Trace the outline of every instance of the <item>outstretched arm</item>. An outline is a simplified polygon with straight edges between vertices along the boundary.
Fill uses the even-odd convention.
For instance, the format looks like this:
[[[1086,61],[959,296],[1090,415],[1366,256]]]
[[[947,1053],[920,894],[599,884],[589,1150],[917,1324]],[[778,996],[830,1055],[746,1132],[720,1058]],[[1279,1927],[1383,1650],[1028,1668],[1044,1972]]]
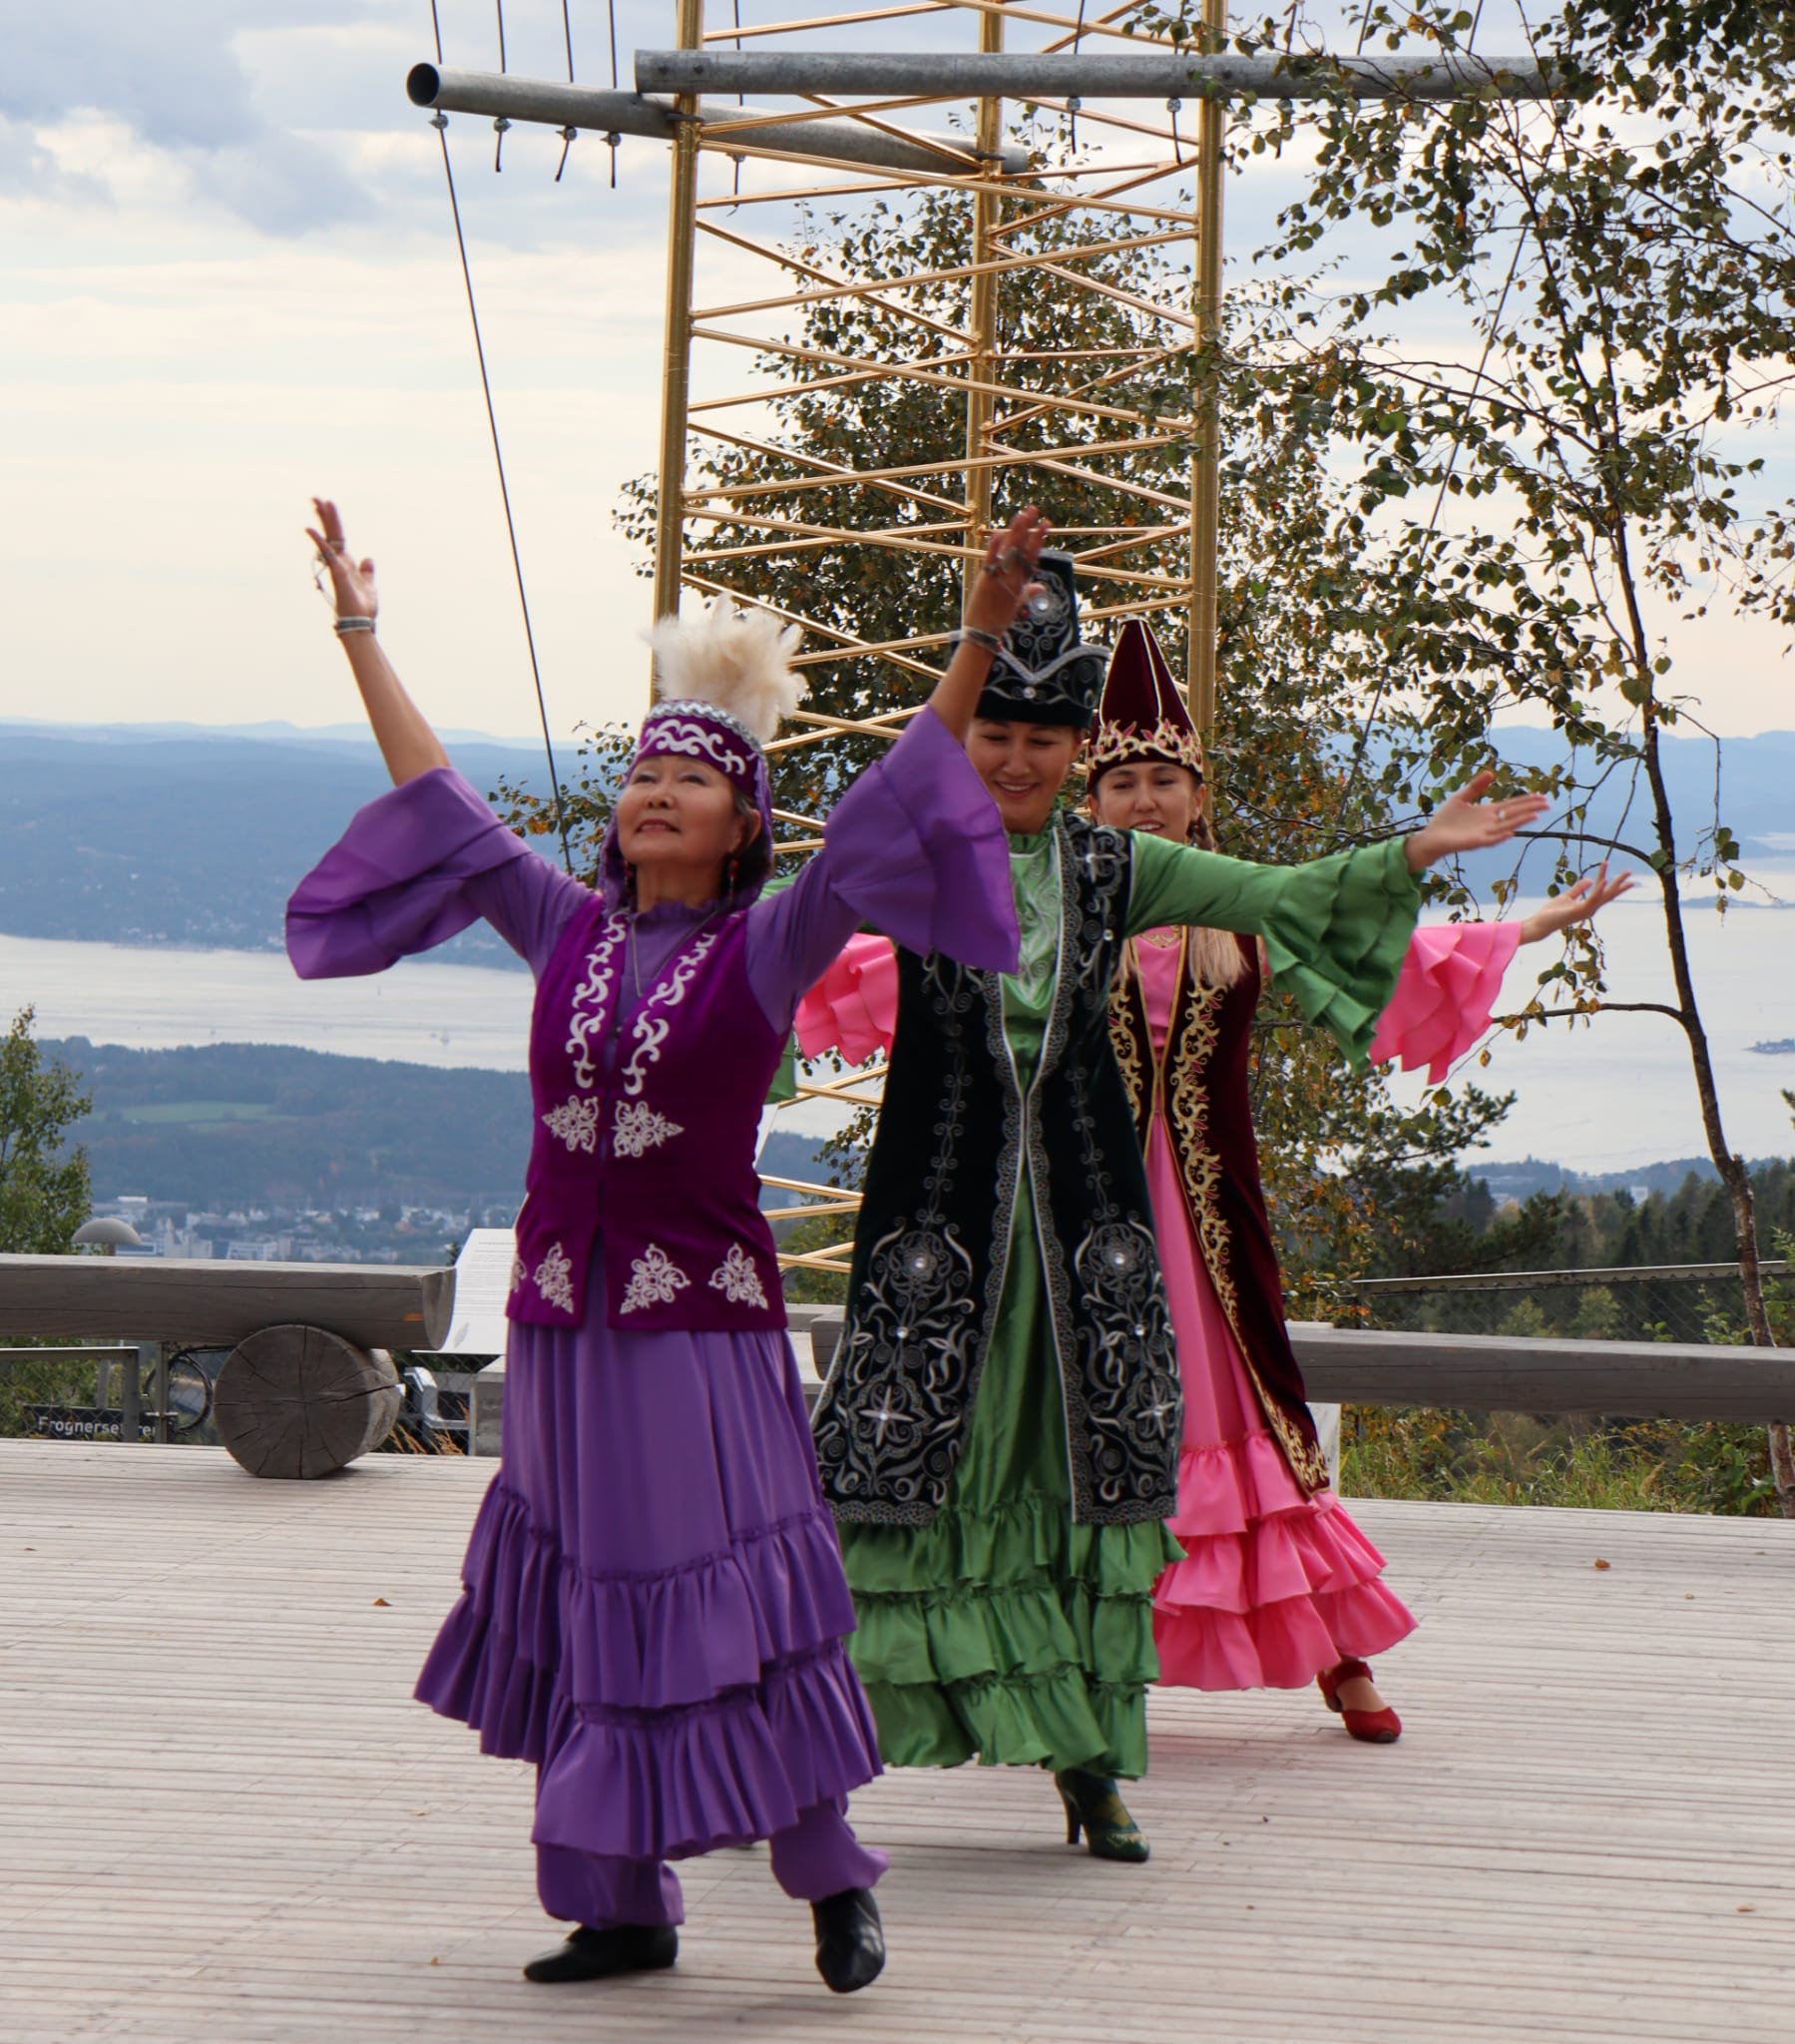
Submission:
[[[994,533],[987,546],[981,573],[976,577],[965,606],[962,624],[966,632],[929,700],[929,706],[957,741],[965,742],[991,667],[996,647],[1035,588],[1034,570],[1051,528],[1038,508],[1030,505],[1016,515],[1004,532]]]
[[[338,633],[364,704],[373,734],[394,784],[401,784],[449,764],[447,755],[427,721],[408,696],[371,629],[378,609],[373,559],[355,560],[347,546],[337,506],[331,500],[313,499],[320,529],[306,528],[321,564],[329,572],[338,620],[366,620],[366,629],[355,627]]]
[[[1605,905],[1629,891],[1634,883],[1632,874],[1625,873],[1609,880],[1605,860],[1594,874],[1580,877],[1563,892],[1543,903],[1540,909],[1522,921],[1520,936],[1521,944],[1537,942],[1580,922],[1589,920]]]
[[[1485,769],[1447,798],[1424,825],[1403,840],[1409,869],[1417,873],[1441,859],[1502,844],[1539,817],[1551,804],[1544,794],[1525,794],[1489,801],[1482,799],[1497,778],[1493,770]]]

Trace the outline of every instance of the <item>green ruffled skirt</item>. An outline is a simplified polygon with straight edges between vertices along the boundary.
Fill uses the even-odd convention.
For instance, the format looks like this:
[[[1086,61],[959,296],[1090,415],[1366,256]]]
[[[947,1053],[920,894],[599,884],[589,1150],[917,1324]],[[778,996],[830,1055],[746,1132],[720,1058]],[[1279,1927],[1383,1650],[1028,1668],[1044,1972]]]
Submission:
[[[1145,1688],[1158,1677],[1150,1598],[1159,1575],[1182,1552],[1159,1523],[1121,1527],[1074,1525],[1062,1392],[1051,1340],[1027,1185],[1019,1195],[1005,1294],[966,1440],[946,1504],[926,1528],[845,1523],[838,1528],[859,1628],[847,1643],[875,1714],[882,1757],[891,1766],[953,1766],[976,1756],[986,1765],[1042,1764],[1132,1779],[1146,1772]]]

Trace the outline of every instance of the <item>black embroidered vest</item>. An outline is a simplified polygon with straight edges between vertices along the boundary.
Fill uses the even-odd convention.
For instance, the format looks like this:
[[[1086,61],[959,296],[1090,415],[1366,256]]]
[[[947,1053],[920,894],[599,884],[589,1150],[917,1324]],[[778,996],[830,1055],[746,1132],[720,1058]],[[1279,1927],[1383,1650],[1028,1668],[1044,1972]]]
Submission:
[[[883,1107],[867,1170],[843,1335],[814,1420],[822,1490],[840,1520],[925,1525],[947,1499],[997,1320],[1010,1254],[1039,1259],[1053,1346],[1066,1415],[1075,1521],[1096,1524],[1148,1523],[1174,1510],[1181,1413],[1174,1345],[1157,1263],[1143,1163],[1109,1035],[1109,993],[1122,942],[1132,873],[1128,837],[1064,811],[1055,825],[1062,907],[1055,995],[1035,1075],[1025,1093],[1004,1036],[1001,977],[899,950],[899,1007]],[[1038,1241],[1011,1244],[1020,1173],[1031,1173]]]

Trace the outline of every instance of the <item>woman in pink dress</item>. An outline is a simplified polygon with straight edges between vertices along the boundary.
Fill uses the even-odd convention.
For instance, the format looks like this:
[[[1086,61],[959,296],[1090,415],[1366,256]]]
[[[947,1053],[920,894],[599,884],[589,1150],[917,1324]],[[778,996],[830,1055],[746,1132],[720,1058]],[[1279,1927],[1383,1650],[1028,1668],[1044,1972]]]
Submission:
[[[1416,1620],[1382,1581],[1383,1559],[1333,1493],[1285,1326],[1279,1268],[1259,1175],[1250,1104],[1250,1033],[1264,969],[1257,943],[1222,931],[1179,928],[1146,932],[1129,943],[1112,1000],[1112,1033],[1145,1152],[1157,1241],[1179,1355],[1183,1408],[1177,1514],[1167,1523],[1185,1555],[1165,1570],[1154,1595],[1154,1633],[1163,1684],[1209,1690],[1303,1687],[1313,1679],[1355,1740],[1390,1744],[1402,1728],[1372,1682],[1368,1661],[1408,1635]],[[1213,847],[1199,741],[1158,646],[1144,625],[1130,620],[1118,643],[1089,756],[1091,810],[1110,825]],[[1455,924],[1418,930],[1371,1048],[1371,1060],[1430,1066],[1434,1080],[1483,1033],[1514,949],[1584,919],[1631,884],[1602,870],[1519,924]]]

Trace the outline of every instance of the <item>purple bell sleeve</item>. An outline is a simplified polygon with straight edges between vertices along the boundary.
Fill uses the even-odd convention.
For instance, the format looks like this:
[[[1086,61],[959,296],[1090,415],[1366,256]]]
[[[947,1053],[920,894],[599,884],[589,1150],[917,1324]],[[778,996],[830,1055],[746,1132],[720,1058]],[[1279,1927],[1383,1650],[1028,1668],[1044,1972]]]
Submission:
[[[937,952],[978,969],[1011,971],[1018,961],[1019,942],[1006,839],[998,811],[961,747],[933,711],[925,708],[886,755],[858,776],[826,820],[824,846],[789,887],[756,903],[750,928],[748,971],[762,1010],[776,1027],[788,1027],[799,1000],[861,924],[869,925],[915,953]]]
[[[307,979],[364,975],[384,970],[402,957],[427,951],[484,917],[533,969],[539,971],[587,890],[538,856],[499,819],[466,780],[449,768],[437,768],[402,783],[358,810],[343,835],[296,888],[286,907],[286,950],[299,977]]]

